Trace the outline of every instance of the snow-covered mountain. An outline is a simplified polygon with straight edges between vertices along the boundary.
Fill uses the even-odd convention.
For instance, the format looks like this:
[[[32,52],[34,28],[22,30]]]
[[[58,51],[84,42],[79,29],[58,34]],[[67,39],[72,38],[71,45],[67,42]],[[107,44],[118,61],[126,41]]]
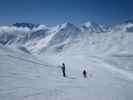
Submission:
[[[133,25],[132,21],[128,21],[121,24],[111,25],[101,25],[94,23],[90,23],[88,22],[80,26],[70,23],[66,23],[50,27],[44,25],[24,24],[16,25],[0,26],[0,100],[39,100],[81,100],[85,99],[98,100],[133,100],[133,94],[132,96],[133,88],[133,52]],[[60,65],[63,61],[66,65],[66,72],[67,76],[66,78],[62,77]],[[82,70],[87,69],[87,77],[85,80],[82,75]],[[109,91],[105,92],[105,89]]]
[[[0,43],[4,45],[10,45],[8,46],[12,45],[16,46],[14,45],[20,45],[18,46],[25,44],[27,41],[37,39],[39,37],[43,38],[42,35],[43,37],[45,33],[47,29],[48,28],[44,25],[36,25],[29,23],[16,23],[16,24],[5,26],[0,26]]]
[[[46,59],[45,58],[43,62],[37,59],[33,56],[28,54],[16,51],[13,50],[7,47],[4,47],[0,45],[0,100],[55,100],[87,100],[91,99],[92,100],[132,100],[133,98],[132,91],[133,93],[133,78],[132,59],[130,59],[131,63],[128,63],[129,59],[122,60],[123,64],[119,63],[120,68],[127,68],[122,66],[126,63],[126,64],[130,65],[130,71],[125,71],[128,69],[123,70],[119,69],[113,65],[118,59],[114,59],[114,62],[110,62],[111,64],[104,62],[103,59],[97,59],[89,57],[83,57],[79,54],[78,56],[72,55],[70,57],[66,56],[64,57],[66,62],[65,62],[67,70],[67,76],[66,78],[62,77],[62,74],[59,67],[56,67],[59,65],[58,61],[62,60],[58,57],[55,62],[52,62],[48,64],[44,62],[49,59]],[[82,69],[84,68],[89,71],[88,72],[87,77],[85,80],[82,76]],[[56,63],[58,65],[52,65]],[[53,58],[56,56],[52,56]],[[83,67],[83,65],[85,66],[87,67]],[[105,91],[105,89],[107,90],[109,91]],[[108,61],[110,61],[109,58]]]
[[[104,32],[104,30],[102,26],[103,25],[98,24],[94,22],[87,22],[83,24],[81,28],[83,30],[81,31],[86,31],[90,33],[96,32],[97,33]]]
[[[75,50],[80,50],[84,52],[98,53],[115,52],[113,53],[120,52],[128,52],[132,50],[132,37],[133,35],[131,34],[133,31],[133,22],[130,20],[121,24],[111,25],[103,25],[92,22],[87,22],[81,25],[82,26],[77,26],[73,24],[68,22],[61,25],[54,26],[50,27],[43,25],[36,25],[29,23],[16,23],[12,25],[6,26],[0,26],[0,43],[7,46],[11,47],[20,48],[24,48],[28,51],[35,54],[39,54],[47,52],[63,52],[69,50],[67,51],[73,50],[71,51],[75,52]],[[130,50],[127,49],[130,48]]]

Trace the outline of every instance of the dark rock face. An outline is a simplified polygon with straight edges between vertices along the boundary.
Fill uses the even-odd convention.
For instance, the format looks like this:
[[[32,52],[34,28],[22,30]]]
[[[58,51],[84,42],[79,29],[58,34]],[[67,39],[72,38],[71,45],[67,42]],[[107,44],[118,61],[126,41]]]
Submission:
[[[30,23],[16,23],[14,24],[13,25],[13,26],[20,27],[27,27],[31,29],[35,28],[33,27],[38,27],[39,25],[38,23],[37,25]]]

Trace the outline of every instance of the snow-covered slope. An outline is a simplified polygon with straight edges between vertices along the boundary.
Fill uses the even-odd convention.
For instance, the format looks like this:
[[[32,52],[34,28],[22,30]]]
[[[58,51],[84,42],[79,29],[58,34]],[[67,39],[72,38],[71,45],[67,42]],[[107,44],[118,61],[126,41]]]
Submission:
[[[66,45],[67,45],[79,40],[80,39],[84,36],[79,28],[74,25],[70,23],[65,23],[61,25],[59,25],[45,29],[37,31],[30,33],[30,35],[32,38],[32,40],[28,41],[24,45],[30,52],[35,53],[43,53],[48,50],[49,52],[49,48],[51,50],[57,51],[56,50],[58,51]],[[34,38],[36,40],[33,40],[33,36]]]
[[[114,66],[109,64],[102,61],[102,59],[96,59],[92,57],[88,57],[88,58],[81,56],[83,55],[74,56],[76,55],[71,55],[71,61],[69,56],[66,56],[67,77],[63,78],[60,71],[60,68],[54,65],[43,63],[32,56],[28,54],[17,52],[6,47],[0,46],[0,100],[54,100],[90,100],[88,99],[95,100],[132,100],[133,98],[132,91],[133,93],[133,75],[125,71],[122,71],[114,68]],[[89,78],[85,79],[82,77],[82,69],[85,68],[88,70],[88,77]],[[56,61],[62,60],[57,57]],[[69,66],[70,64],[71,62],[71,66]]]
[[[64,47],[70,45],[70,44],[75,42],[82,38],[83,36],[83,35],[80,29],[74,25],[70,23],[65,23],[59,26],[61,27],[54,33],[52,33],[52,37],[50,41],[48,42],[48,46],[41,49],[40,52],[42,52],[40,53],[45,52],[46,49],[51,50],[51,49],[55,51],[62,51]]]
[[[49,27],[42,25],[37,25],[25,23],[18,23],[13,25],[7,26],[0,26],[0,100],[64,100],[84,100],[88,99],[93,100],[132,100],[133,98],[132,94],[133,90],[133,62],[132,64],[133,56],[133,30],[133,25],[132,21],[128,21],[128,22],[111,26],[101,25],[94,23],[86,23],[79,27],[73,24],[69,23],[63,23],[65,24]],[[66,69],[67,77],[63,79],[61,71],[59,66],[63,61],[66,65]],[[87,72],[88,78],[84,79],[82,75],[82,70],[86,68]]]

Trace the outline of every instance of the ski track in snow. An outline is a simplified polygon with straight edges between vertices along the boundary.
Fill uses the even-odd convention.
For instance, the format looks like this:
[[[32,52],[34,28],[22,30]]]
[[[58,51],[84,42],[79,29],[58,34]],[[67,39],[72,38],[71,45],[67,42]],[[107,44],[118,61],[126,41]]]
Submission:
[[[9,55],[0,55],[2,56],[6,56],[11,57],[11,58],[20,60],[31,63],[43,66],[44,67],[52,68],[50,67],[55,68],[60,68],[57,66],[55,66],[44,64],[31,60],[19,57],[8,54]],[[2,64],[2,63],[1,62],[1,64]],[[3,64],[4,64],[4,63],[3,62]]]
[[[129,73],[129,72],[116,67],[111,65],[102,58],[94,56],[90,56],[89,60],[91,60],[96,63],[96,62],[103,65],[102,67],[107,69],[109,71],[113,73],[115,72],[116,73],[121,75],[127,80],[128,79],[133,81],[133,74]]]
[[[112,66],[106,62],[104,62],[106,61],[101,58],[94,56],[95,57],[91,56],[89,57],[92,58],[88,60],[94,60],[95,62],[102,63],[102,65],[105,65],[103,67],[107,69],[109,70],[107,71],[110,71],[118,73],[123,76],[126,78],[124,79],[129,79],[133,81],[133,74],[130,73],[124,70],[117,68],[113,66]],[[40,66],[51,68],[51,67],[52,66],[52,68],[59,68],[59,67],[50,65],[48,65],[36,62],[28,59],[23,59],[25,58],[17,57],[9,54],[7,55],[3,55],[6,56],[16,59],[23,60],[23,61],[35,64],[42,65]],[[67,78],[74,79],[75,79],[75,77],[69,77]]]
[[[94,62],[97,62],[103,65],[104,68],[108,69],[108,71],[114,72],[121,75],[126,79],[132,80],[133,82],[133,74],[130,73],[126,71],[119,68],[116,68],[116,67],[109,64],[104,60],[101,58],[94,56],[95,57],[91,56],[89,57],[92,58],[88,60],[94,60]],[[48,65],[36,62],[28,59],[23,59],[25,58],[18,57],[11,55],[7,54],[9,55],[3,55],[6,56],[16,59],[23,60],[23,61],[31,63],[40,65],[44,67],[53,68],[60,68],[57,66]],[[75,77],[68,77],[70,76],[66,77],[70,79],[75,79]]]
[[[133,81],[133,75],[126,71],[123,70],[115,67],[117,67],[112,66],[106,62],[104,61],[102,61],[102,58],[95,57],[97,60],[96,60],[96,63],[98,61],[99,63],[102,63],[102,65],[105,65],[103,67],[109,70],[108,71],[115,72],[118,74],[119,73],[120,75],[124,76],[125,79],[129,79]],[[43,67],[48,67],[48,68],[51,68],[52,65],[51,66],[50,65],[43,64],[34,61],[36,61],[28,60],[28,59],[25,59],[20,57],[16,57],[17,56],[7,55],[7,56],[12,57],[12,58],[19,59],[19,60],[22,60],[31,63],[37,64],[43,66]],[[75,79],[75,77],[67,77],[71,79]],[[53,68],[60,68],[56,66],[53,66]],[[93,58],[92,59],[93,59]],[[98,59],[97,58],[98,58]],[[98,60],[99,60],[99,61]]]

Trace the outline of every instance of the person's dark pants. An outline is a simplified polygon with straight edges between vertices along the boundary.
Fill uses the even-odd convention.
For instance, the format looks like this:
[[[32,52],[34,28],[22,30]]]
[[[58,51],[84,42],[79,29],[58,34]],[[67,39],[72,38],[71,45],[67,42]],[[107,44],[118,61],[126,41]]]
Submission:
[[[85,78],[87,77],[87,73],[85,72],[83,72],[84,79]]]
[[[63,77],[66,77],[65,71],[63,71]]]
[[[86,76],[88,75],[84,74],[84,78],[88,77]]]

